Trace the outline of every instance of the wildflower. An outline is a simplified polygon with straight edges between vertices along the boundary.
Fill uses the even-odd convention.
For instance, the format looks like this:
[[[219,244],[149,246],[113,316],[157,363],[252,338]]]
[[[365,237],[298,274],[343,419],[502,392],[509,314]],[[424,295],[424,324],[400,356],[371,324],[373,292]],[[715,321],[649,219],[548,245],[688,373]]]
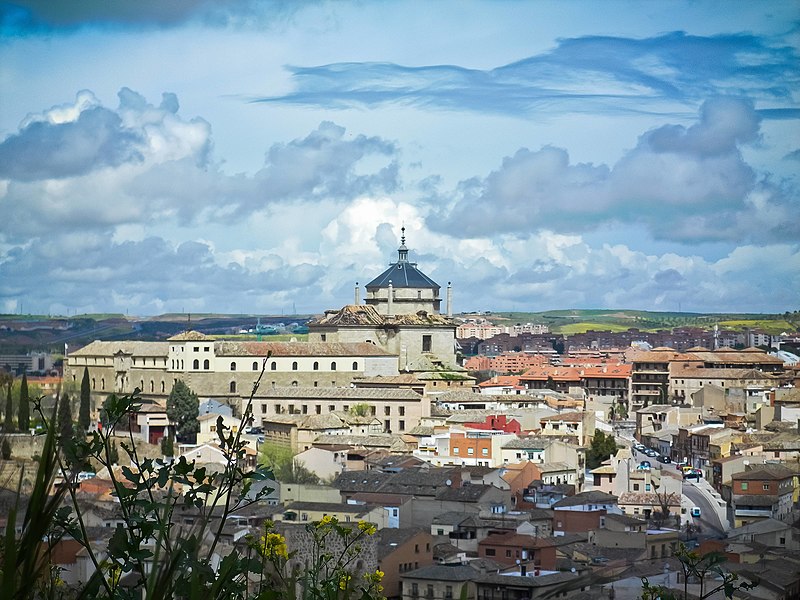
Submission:
[[[261,537],[260,542],[256,549],[260,555],[270,560],[284,559],[288,559],[288,550],[285,538],[280,534],[267,531],[264,536]]]
[[[374,524],[364,521],[359,521],[358,526],[359,530],[369,536],[373,535],[377,532],[377,528]]]
[[[342,590],[346,590],[349,583],[351,579],[350,575],[346,573],[339,575],[338,587]]]
[[[334,525],[338,522],[336,518],[329,515],[325,515],[317,524],[317,528],[322,528],[332,524]]]

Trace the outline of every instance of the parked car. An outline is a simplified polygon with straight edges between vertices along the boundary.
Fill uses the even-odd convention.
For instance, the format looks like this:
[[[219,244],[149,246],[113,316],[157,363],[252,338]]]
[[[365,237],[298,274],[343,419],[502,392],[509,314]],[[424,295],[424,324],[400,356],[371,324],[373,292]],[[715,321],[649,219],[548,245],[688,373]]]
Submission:
[[[671,463],[671,461],[670,457],[665,455],[662,455],[658,457],[658,461],[663,464],[667,464]]]
[[[651,464],[650,462],[645,460],[646,461],[641,461],[639,465],[637,466],[637,470],[650,470],[651,468]]]
[[[687,472],[684,472],[683,477],[685,479],[689,479],[693,478],[698,480],[703,477],[702,471],[699,469],[695,469],[693,468]]]
[[[691,510],[691,516],[696,518],[701,516],[701,509],[698,507],[693,507]]]
[[[649,457],[650,457],[654,458],[658,456],[658,452],[652,449],[647,449],[643,452]]]

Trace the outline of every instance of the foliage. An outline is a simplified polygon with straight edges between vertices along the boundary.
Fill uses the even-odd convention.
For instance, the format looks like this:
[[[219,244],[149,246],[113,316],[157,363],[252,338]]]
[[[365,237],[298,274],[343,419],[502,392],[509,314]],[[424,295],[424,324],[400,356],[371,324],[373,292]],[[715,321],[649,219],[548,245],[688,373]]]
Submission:
[[[9,432],[15,431],[13,415],[12,390],[13,382],[13,375],[4,371],[0,375],[0,377],[3,377],[2,382],[7,388],[4,419],[4,431]],[[2,385],[0,385],[0,391],[2,391]]]
[[[66,466],[58,449],[54,414],[49,420],[42,412],[41,397],[34,406],[48,430],[28,507],[20,526],[18,505],[9,510],[5,537],[0,546],[0,598],[26,599],[64,597],[57,569],[51,562],[53,545],[66,534],[78,542],[94,569],[90,578],[68,594],[72,598],[156,599],[235,599],[379,600],[381,572],[359,576],[354,565],[364,539],[375,533],[375,526],[367,523],[341,525],[331,517],[305,528],[315,544],[309,562],[295,561],[289,569],[290,554],[285,539],[268,524],[261,538],[238,547],[222,534],[231,517],[269,493],[269,488],[255,494],[252,484],[271,478],[268,470],[246,468],[246,442],[239,434],[252,416],[252,399],[260,381],[260,375],[236,432],[217,420],[218,444],[226,460],[222,473],[211,473],[182,457],[170,462],[139,457],[131,432],[121,447],[131,466],[112,470],[114,430],[140,408],[138,391],[131,395],[109,396],[103,407],[104,426],[96,431],[61,441],[64,455],[74,456],[78,463],[90,460],[106,468],[124,523],[100,544],[88,536],[81,505],[76,501],[77,475]],[[194,524],[190,527],[181,525],[180,512],[190,510]],[[64,478],[65,485],[54,487],[57,474]]]
[[[199,397],[181,380],[177,380],[167,400],[167,413],[170,423],[174,424],[178,440],[194,442],[196,434],[199,430],[198,418],[199,412]]]
[[[162,455],[166,457],[174,457],[174,444],[173,437],[171,433],[167,434],[169,435],[164,435],[161,439],[160,445],[161,449]]]
[[[88,368],[85,367],[81,383],[80,394],[80,400],[78,420],[78,427],[80,432],[88,432],[90,425],[90,387],[89,372]]]
[[[352,416],[365,417],[371,415],[371,406],[367,403],[357,403],[350,407],[349,412]]]
[[[67,440],[72,438],[73,434],[73,423],[72,416],[71,401],[67,393],[63,393],[59,402],[57,415],[58,421],[58,432],[62,440]]]
[[[20,395],[18,409],[18,422],[19,430],[23,432],[27,431],[30,426],[30,402],[27,378],[26,374],[24,372],[23,375],[20,390]]]
[[[299,461],[295,458],[290,448],[276,443],[266,442],[260,445],[259,452],[259,463],[273,473],[275,480],[284,483],[320,484],[319,477],[308,469]]]
[[[683,600],[691,597],[705,600],[714,597],[721,592],[726,599],[732,599],[738,590],[751,590],[758,585],[759,581],[740,581],[738,574],[725,569],[724,564],[727,560],[723,553],[713,552],[702,555],[696,552],[688,550],[682,543],[674,556],[679,560],[683,575],[684,589],[682,593],[660,585],[651,585],[647,578],[643,578],[642,600]],[[696,581],[699,586],[699,594],[694,592],[689,596],[689,581]]]
[[[603,461],[608,459],[612,455],[616,453],[618,448],[613,434],[606,435],[603,431],[596,429],[586,456],[587,468],[592,469],[599,467]]]
[[[363,542],[378,531],[374,524],[364,522],[341,524],[335,517],[325,516],[321,521],[307,524],[305,530],[312,540],[310,556],[303,556],[303,561],[293,561],[297,552],[288,553],[285,537],[274,531],[274,523],[266,521],[264,534],[257,542],[251,539],[250,544],[261,565],[256,597],[265,600],[289,599],[294,598],[306,600],[375,600],[383,598],[381,581],[385,573],[379,570],[365,573],[356,572],[353,564],[358,558]]]
[[[12,451],[11,446],[7,438],[3,438],[2,443],[0,446],[0,454],[3,460],[10,460],[12,455]]]
[[[117,444],[114,439],[111,443],[109,450],[109,454],[108,459],[111,464],[119,464],[119,453]]]

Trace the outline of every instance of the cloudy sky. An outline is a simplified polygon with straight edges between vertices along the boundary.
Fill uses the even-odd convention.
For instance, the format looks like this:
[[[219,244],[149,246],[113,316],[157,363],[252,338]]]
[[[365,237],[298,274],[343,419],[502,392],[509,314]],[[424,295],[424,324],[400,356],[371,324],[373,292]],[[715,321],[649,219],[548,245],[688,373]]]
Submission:
[[[442,286],[454,282],[454,310],[542,310],[562,308],[631,308],[656,310],[778,312],[800,309],[800,5],[795,1],[423,1],[297,2],[293,1],[141,0],[136,2],[0,0],[0,312],[65,314],[107,312],[148,315],[172,312],[314,313],[352,301],[355,282],[367,283],[395,256],[403,224],[413,260]]]

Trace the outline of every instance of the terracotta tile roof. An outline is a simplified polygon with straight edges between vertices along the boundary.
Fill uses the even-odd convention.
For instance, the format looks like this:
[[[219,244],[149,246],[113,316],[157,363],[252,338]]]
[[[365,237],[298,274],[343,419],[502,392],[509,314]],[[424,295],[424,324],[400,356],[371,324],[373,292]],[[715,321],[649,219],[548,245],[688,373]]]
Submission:
[[[384,356],[392,356],[393,355],[374,344],[364,342],[360,343],[316,342],[269,342],[247,341],[217,341],[215,347],[216,356],[244,356],[265,357],[270,351],[273,357],[311,357],[315,356],[336,357]]]
[[[277,386],[275,387],[262,387],[256,392],[256,397],[260,399],[305,399],[312,400],[316,399],[345,400],[391,400],[417,402],[421,401],[421,396],[412,390],[392,388],[362,388],[340,387],[312,387],[290,386]]]
[[[186,331],[168,338],[167,337],[167,341],[213,341],[214,338],[200,332],[191,330],[193,331]]]
[[[324,317],[307,323],[310,329],[317,328],[348,326],[388,327],[395,326],[425,326],[436,325],[457,327],[457,322],[453,319],[444,315],[422,311],[415,314],[381,315],[372,305],[347,305],[336,311],[327,311]]]

